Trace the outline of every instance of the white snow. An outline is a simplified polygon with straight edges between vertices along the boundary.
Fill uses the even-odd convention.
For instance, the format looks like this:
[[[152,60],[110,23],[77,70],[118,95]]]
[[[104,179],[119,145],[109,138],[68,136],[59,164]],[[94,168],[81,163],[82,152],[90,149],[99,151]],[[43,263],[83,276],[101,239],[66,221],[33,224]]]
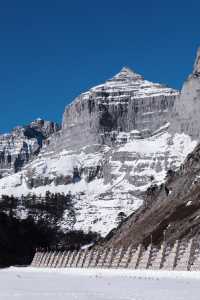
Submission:
[[[199,300],[200,284],[200,272],[164,271],[136,270],[80,269],[44,269],[22,268],[10,268],[0,270],[0,300],[46,300],[44,299],[52,300],[189,300]]]
[[[134,153],[139,153],[140,155],[144,154],[150,156],[155,154],[156,153],[160,153],[171,152],[172,155],[178,155],[184,157],[193,150],[196,145],[196,141],[192,141],[190,137],[184,133],[180,134],[175,134],[173,137],[170,133],[166,132],[159,134],[155,135],[152,137],[144,139],[135,139],[121,147],[119,151],[122,152],[124,151]]]
[[[77,211],[75,229],[92,230],[100,233],[104,236],[112,229],[118,225],[116,222],[118,213],[123,211],[127,216],[138,208],[142,204],[143,200],[139,197],[134,196],[133,191],[137,194],[144,191],[153,183],[160,184],[165,180],[166,170],[180,166],[183,162],[185,158],[196,146],[196,141],[192,141],[188,135],[182,134],[178,134],[172,135],[166,131],[162,131],[149,138],[141,139],[133,139],[126,133],[127,139],[127,143],[118,146],[113,152],[109,150],[109,147],[105,147],[104,151],[100,152],[87,153],[84,148],[78,153],[65,150],[59,153],[52,155],[44,155],[32,161],[23,171],[0,180],[0,194],[19,195],[31,193],[44,195],[47,190],[54,193],[58,192],[67,194],[69,191],[76,196],[75,207]],[[110,167],[109,172],[113,179],[105,183],[104,178],[96,178],[88,184],[84,177],[78,182],[65,185],[56,185],[53,183],[35,188],[29,189],[26,183],[27,172],[31,172],[32,177],[39,176],[52,178],[61,175],[59,174],[72,176],[74,167],[81,167],[87,168],[103,164],[104,156],[108,152],[107,161]],[[68,216],[67,214],[61,223],[63,230],[66,226]],[[149,180],[153,175],[154,181]],[[168,129],[165,126],[163,130]]]
[[[86,93],[82,94],[86,98],[87,98],[90,92],[101,92],[102,90],[107,91],[112,95],[112,91],[114,93],[117,91],[123,91],[124,95],[121,95],[121,98],[125,98],[124,97],[125,93],[129,93],[133,95],[135,99],[146,98],[144,97],[154,96],[173,95],[178,95],[177,91],[167,87],[158,83],[154,83],[144,79],[141,75],[136,73],[130,69],[128,68],[123,68],[121,71],[112,78],[104,83],[94,87],[90,89],[90,91]]]
[[[72,193],[75,199],[76,221],[74,228],[86,230],[91,229],[105,235],[118,224],[116,222],[119,212],[124,212],[127,216],[139,207],[143,201],[141,194],[153,183],[160,184],[165,178],[167,169],[174,169],[182,163],[188,153],[192,151],[196,143],[191,141],[190,137],[185,135],[172,135],[166,131],[171,124],[160,122],[164,125],[157,129],[151,138],[143,138],[149,135],[149,127],[148,114],[155,114],[156,118],[161,115],[169,111],[159,106],[154,110],[151,106],[151,99],[159,104],[161,99],[170,98],[173,103],[179,92],[163,85],[145,80],[141,75],[126,67],[112,78],[104,83],[94,87],[77,97],[66,110],[72,109],[68,117],[63,116],[63,133],[67,127],[72,128],[89,116],[84,114],[80,117],[76,110],[76,101],[79,108],[92,96],[97,104],[112,105],[124,104],[132,101],[142,107],[142,123],[146,126],[141,126],[140,131],[132,128],[140,128],[131,125],[130,132],[112,132],[116,137],[116,143],[111,146],[93,145],[89,140],[87,146],[80,148],[76,146],[69,146],[73,137],[69,134],[63,135],[64,141],[63,146],[57,148],[57,139],[48,147],[42,149],[37,158],[27,164],[21,172],[4,178],[0,180],[0,195],[5,194],[19,196],[32,193],[44,195],[47,190],[51,192]],[[70,183],[75,169],[84,170],[81,176],[81,180],[75,183]],[[29,178],[40,179],[40,186],[30,189]],[[100,174],[88,183],[87,176],[97,169],[101,168]],[[66,185],[58,185],[52,181],[65,176]],[[61,223],[64,229],[68,216],[66,212],[66,217]],[[146,102],[150,104],[144,109],[143,104]]]

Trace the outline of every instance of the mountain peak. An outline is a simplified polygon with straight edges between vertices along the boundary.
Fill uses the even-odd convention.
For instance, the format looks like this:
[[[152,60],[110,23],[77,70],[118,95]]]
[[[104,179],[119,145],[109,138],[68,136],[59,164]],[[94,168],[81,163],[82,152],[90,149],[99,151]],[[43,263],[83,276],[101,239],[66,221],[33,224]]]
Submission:
[[[121,69],[120,74],[121,72],[126,73],[130,75],[136,74],[130,67],[126,66],[125,66]]]
[[[130,68],[126,66],[122,68],[119,73],[118,73],[111,79],[118,80],[134,80],[143,79],[143,77],[139,74],[134,71]]]

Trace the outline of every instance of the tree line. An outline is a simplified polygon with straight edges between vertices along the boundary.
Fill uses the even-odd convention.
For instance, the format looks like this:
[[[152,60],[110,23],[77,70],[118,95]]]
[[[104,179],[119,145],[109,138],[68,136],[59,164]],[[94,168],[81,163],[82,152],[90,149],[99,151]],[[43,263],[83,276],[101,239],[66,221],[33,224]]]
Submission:
[[[53,223],[55,223],[61,219],[62,219],[64,213],[67,209],[69,215],[71,216],[71,220],[75,223],[75,212],[73,200],[73,197],[71,193],[63,194],[65,193],[50,193],[48,190],[44,196],[38,196],[34,194],[29,194],[25,196],[18,197],[3,195],[0,200],[0,212],[4,212],[10,216],[15,216],[16,218],[20,211],[26,211],[26,216],[36,216],[41,219],[49,219]]]
[[[67,217],[72,225],[76,222],[76,216],[73,197],[70,193],[66,194],[45,192],[47,193],[43,196],[30,195],[18,197],[3,195],[0,201],[0,267],[12,265],[25,265],[30,263],[33,257],[36,248],[47,249],[54,249],[67,250],[80,249],[82,245],[93,243],[100,239],[100,235],[96,233],[92,232],[85,233],[80,230],[73,230],[73,226],[68,228],[64,231],[61,229],[59,221],[61,221],[65,212],[67,212]]]

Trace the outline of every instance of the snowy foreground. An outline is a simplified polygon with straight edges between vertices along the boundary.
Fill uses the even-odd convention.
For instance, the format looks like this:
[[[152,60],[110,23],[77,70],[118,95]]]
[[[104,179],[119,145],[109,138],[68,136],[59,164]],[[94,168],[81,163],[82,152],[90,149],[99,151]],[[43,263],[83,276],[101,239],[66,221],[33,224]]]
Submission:
[[[200,272],[153,271],[139,270],[115,270],[93,269],[44,269],[22,268],[8,268],[0,271],[0,300],[13,300],[17,299],[24,300],[40,300],[44,299],[53,300],[127,300],[180,300],[184,299],[195,300],[200,300]]]

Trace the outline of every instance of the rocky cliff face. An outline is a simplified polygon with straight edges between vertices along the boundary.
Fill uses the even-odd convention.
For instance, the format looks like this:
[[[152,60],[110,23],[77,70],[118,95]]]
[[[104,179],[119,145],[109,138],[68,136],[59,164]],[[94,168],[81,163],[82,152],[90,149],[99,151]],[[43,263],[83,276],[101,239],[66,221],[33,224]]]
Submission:
[[[189,135],[194,139],[200,140],[200,117],[199,119],[200,113],[200,48],[197,52],[197,55],[192,74],[188,78],[184,84],[181,92],[180,97],[178,97],[174,107],[174,110],[172,115],[171,126],[172,132],[183,132]]]
[[[0,176],[4,177],[5,176],[20,171],[23,166],[32,158],[37,155],[45,142],[52,134],[58,131],[59,127],[56,123],[50,122],[39,119],[34,121],[30,124],[26,126],[14,128],[10,134],[0,134]]]
[[[95,87],[77,97],[65,110],[61,130],[52,136],[47,147],[43,147],[36,158],[23,167],[22,171],[0,180],[0,194],[13,194],[18,195],[32,193],[43,194],[48,190],[52,192],[58,192],[71,193],[76,216],[75,228],[87,230],[91,229],[104,235],[117,226],[120,212],[128,215],[139,207],[144,201],[145,190],[152,184],[158,184],[164,181],[167,170],[177,169],[184,160],[188,153],[194,149],[196,142],[191,140],[190,136],[183,133],[169,130],[169,121],[174,111],[174,106],[179,96],[179,92],[161,85],[146,80],[140,75],[124,67],[118,74],[103,84]],[[61,226],[65,227],[67,220],[67,214],[60,222]]]
[[[140,75],[127,68],[123,68],[119,73],[105,83],[95,87],[87,92],[82,94],[73,101],[65,110],[62,124],[63,134],[66,140],[73,135],[73,146],[83,146],[89,143],[95,143],[113,145],[116,141],[121,132],[130,133],[147,137],[152,135],[153,133],[167,122],[169,118],[169,114],[172,110],[175,99],[178,95],[177,91],[158,84],[153,83],[146,80]],[[66,142],[64,146],[66,147]]]
[[[197,52],[197,54],[196,61],[195,61],[193,73],[197,75],[199,75],[200,73],[200,47]]]

